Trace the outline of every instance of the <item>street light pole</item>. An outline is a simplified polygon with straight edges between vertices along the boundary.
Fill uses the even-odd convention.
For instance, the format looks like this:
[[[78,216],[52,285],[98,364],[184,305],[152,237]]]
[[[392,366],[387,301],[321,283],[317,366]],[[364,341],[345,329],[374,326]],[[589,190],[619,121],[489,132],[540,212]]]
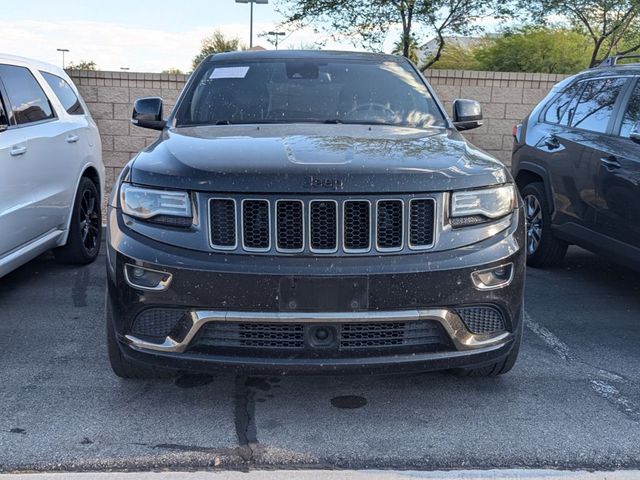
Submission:
[[[238,3],[245,3],[243,4],[249,3],[250,5],[250,37],[249,48],[253,48],[253,13],[254,3],[261,4],[267,4],[269,0],[235,0],[237,4]]]
[[[62,53],[62,67],[64,70],[65,66],[65,52],[69,52],[69,49],[57,48],[57,52],[58,51]]]
[[[266,33],[269,35],[275,37],[275,47],[277,51],[278,49],[279,41],[279,37],[284,36],[287,34],[284,32],[271,31]]]
[[[253,48],[253,15],[254,3],[252,0],[250,3],[250,43],[249,48]]]

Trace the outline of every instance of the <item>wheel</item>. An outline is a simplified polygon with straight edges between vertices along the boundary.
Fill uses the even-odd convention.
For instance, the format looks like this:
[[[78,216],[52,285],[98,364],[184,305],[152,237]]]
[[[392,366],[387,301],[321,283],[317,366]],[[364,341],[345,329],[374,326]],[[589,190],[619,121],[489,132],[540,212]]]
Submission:
[[[82,177],[75,199],[67,242],[65,245],[54,250],[55,258],[62,263],[77,264],[81,265],[93,262],[96,258],[100,250],[102,231],[102,217],[100,197],[96,186],[88,177]]]
[[[126,379],[157,379],[168,378],[172,376],[171,372],[152,367],[141,363],[130,360],[123,356],[118,344],[115,331],[113,325],[113,314],[109,300],[106,301],[105,318],[108,356],[112,370],[118,377]]]
[[[453,373],[458,376],[467,377],[493,377],[508,373],[513,367],[518,357],[523,335],[524,326],[523,325],[523,318],[521,318],[520,326],[516,334],[515,343],[510,353],[502,360],[483,367],[473,368],[463,368],[453,370]]]
[[[533,267],[546,267],[557,266],[562,262],[567,250],[568,244],[554,236],[551,227],[551,215],[543,183],[536,182],[526,185],[521,192],[524,202],[527,227],[527,264]]]

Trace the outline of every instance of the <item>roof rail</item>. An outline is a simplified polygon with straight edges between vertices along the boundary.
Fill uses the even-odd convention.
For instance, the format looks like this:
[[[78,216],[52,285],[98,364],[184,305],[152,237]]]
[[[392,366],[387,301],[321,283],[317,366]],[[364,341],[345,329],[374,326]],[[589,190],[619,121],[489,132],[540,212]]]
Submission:
[[[617,65],[619,60],[623,59],[632,58],[636,58],[640,59],[640,54],[629,54],[625,55],[619,55],[611,56],[602,61],[598,66],[601,67],[609,67]],[[639,61],[634,63],[640,63]]]

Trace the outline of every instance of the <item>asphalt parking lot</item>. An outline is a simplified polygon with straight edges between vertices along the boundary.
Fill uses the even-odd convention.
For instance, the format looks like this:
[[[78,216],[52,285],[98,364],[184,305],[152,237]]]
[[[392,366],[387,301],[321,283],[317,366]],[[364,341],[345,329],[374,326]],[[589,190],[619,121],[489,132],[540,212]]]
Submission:
[[[563,269],[529,272],[526,297],[527,325],[520,361],[509,375],[494,379],[462,379],[446,374],[356,377],[184,377],[161,381],[122,381],[112,374],[107,363],[103,331],[104,257],[88,267],[77,269],[57,265],[51,255],[45,255],[0,280],[0,471],[67,470],[111,470],[287,467],[434,469],[465,468],[538,468],[603,469],[640,468],[640,275],[579,249],[571,249]]]

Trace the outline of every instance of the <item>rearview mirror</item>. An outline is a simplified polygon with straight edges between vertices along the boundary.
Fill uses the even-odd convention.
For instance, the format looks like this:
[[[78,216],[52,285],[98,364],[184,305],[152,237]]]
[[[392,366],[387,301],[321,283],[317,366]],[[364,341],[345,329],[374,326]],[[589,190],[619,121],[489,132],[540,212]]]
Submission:
[[[636,143],[640,144],[640,122],[637,122],[630,133],[629,138],[635,143]]]
[[[464,99],[456,99],[453,103],[453,123],[457,130],[462,131],[477,128],[483,125],[483,121],[482,108],[480,103],[474,100]]]
[[[142,128],[147,128],[157,130],[162,130],[166,126],[166,122],[163,118],[163,100],[158,97],[149,97],[136,100],[134,104],[131,123]]]

